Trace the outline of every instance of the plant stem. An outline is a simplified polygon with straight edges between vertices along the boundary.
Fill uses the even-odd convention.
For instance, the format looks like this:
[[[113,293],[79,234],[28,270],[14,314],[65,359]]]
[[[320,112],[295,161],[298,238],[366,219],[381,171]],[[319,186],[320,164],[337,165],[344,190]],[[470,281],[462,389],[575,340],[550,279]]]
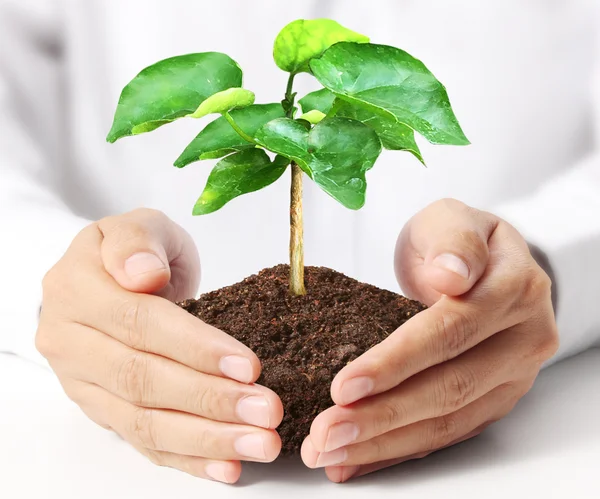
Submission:
[[[234,120],[232,116],[231,116],[229,112],[225,112],[223,115],[228,122],[232,127],[238,134],[242,138],[247,141],[251,143],[255,143],[255,142],[254,138],[245,133]]]
[[[286,90],[285,98],[289,101],[292,106],[290,106],[290,110],[287,112],[288,116],[286,117],[293,117],[293,111],[292,113],[293,107],[293,102],[294,98],[292,94],[293,86],[294,79],[295,75],[294,73],[291,73],[288,79]]]
[[[303,176],[303,172],[297,164],[292,161],[291,168],[292,174],[290,200],[290,244],[289,248],[290,258],[290,276],[289,285],[290,293],[294,296],[301,296],[306,294],[304,279],[304,260],[303,237],[303,212],[302,208]],[[294,75],[292,72],[288,80],[285,97],[286,107],[286,116],[293,119],[294,109],[294,100],[293,87]]]
[[[291,167],[292,172],[291,191],[290,214],[290,279],[289,288],[292,295],[297,296],[301,296],[306,294],[304,279],[304,260],[303,237],[302,187],[303,173],[298,165],[292,162]]]

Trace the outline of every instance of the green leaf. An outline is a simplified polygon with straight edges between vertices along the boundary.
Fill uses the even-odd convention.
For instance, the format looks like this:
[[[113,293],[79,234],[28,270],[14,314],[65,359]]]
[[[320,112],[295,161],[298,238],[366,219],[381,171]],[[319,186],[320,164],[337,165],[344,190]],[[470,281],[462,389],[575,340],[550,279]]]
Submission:
[[[317,124],[325,118],[327,116],[322,112],[318,110],[314,109],[310,111],[301,115],[298,119],[304,120],[314,125]]]
[[[237,63],[228,56],[217,52],[207,52],[174,57],[159,62],[141,71],[122,91],[116,111],[113,124],[107,138],[110,143],[123,137],[151,131],[174,120],[193,114],[203,102],[212,95],[232,87],[242,87],[242,72]]]
[[[272,162],[267,154],[262,149],[251,149],[233,154],[221,160],[214,168],[209,176],[205,189],[194,207],[193,216],[202,215],[211,213],[218,210],[231,200],[241,195],[259,190],[275,182],[283,173],[289,164],[289,160],[279,156]]]
[[[384,148],[391,150],[405,150],[411,152],[418,160],[424,164],[423,158],[414,138],[414,131],[409,127],[399,122],[394,118],[384,117],[362,107],[354,105],[335,96],[333,92],[325,88],[308,94],[299,101],[305,114],[315,111],[319,111],[330,116],[336,116],[345,117],[357,120],[374,129],[378,134]]]
[[[414,132],[410,127],[398,122],[394,119],[376,114],[369,110],[349,103],[341,99],[337,99],[335,102],[331,111],[331,115],[349,118],[357,120],[374,129],[377,133],[384,148],[391,150],[405,150],[411,152],[421,163],[425,164],[419,148],[415,141]]]
[[[324,87],[323,89],[309,93],[298,101],[301,106],[303,113],[307,113],[313,110],[317,110],[325,114],[328,114],[332,107],[334,101],[336,97],[334,93]]]
[[[205,127],[187,147],[175,162],[175,166],[180,168],[200,160],[220,158],[236,151],[255,148],[254,144],[247,142],[238,135],[224,117],[220,117]],[[231,116],[242,130],[251,136],[255,135],[257,130],[266,123],[276,118],[283,117],[284,113],[282,106],[278,103],[272,104],[256,104],[242,109],[230,111]]]
[[[301,122],[285,118],[276,119],[268,123],[258,130],[256,136],[257,141],[267,149],[287,157],[294,161],[328,194],[345,206],[351,209],[359,209],[364,205],[366,190],[366,173],[373,165],[381,151],[381,143],[376,133],[370,128],[355,120],[336,117],[323,120],[309,131]]]
[[[196,118],[201,118],[207,115],[216,113],[221,114],[237,108],[244,108],[253,104],[255,99],[255,94],[248,90],[241,88],[231,88],[214,94],[203,101],[195,112],[189,117]]]
[[[465,136],[451,107],[445,88],[421,62],[400,49],[388,46],[371,44],[339,43],[330,48],[320,57],[310,61],[310,69],[319,82],[342,99],[387,118],[406,125],[418,132],[434,144],[468,145],[469,141]]]
[[[344,27],[335,21],[327,19],[305,20],[300,19],[292,22],[283,28],[275,40],[273,55],[277,66],[283,70],[292,73],[309,72],[308,62],[313,58],[320,55],[333,44],[343,41],[363,43],[369,42],[369,38]]]

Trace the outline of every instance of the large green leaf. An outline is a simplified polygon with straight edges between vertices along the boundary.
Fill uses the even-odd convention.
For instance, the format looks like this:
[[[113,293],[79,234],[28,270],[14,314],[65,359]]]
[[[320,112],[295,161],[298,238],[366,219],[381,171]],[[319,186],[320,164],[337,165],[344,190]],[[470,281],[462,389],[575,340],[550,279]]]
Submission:
[[[413,129],[389,117],[376,114],[368,109],[354,105],[348,102],[338,98],[334,103],[333,108],[330,112],[332,116],[339,116],[357,120],[374,129],[377,133],[384,148],[391,150],[405,150],[411,152],[421,163],[425,164],[419,148],[415,140]]]
[[[256,132],[256,140],[267,149],[287,157],[294,161],[326,192],[349,209],[359,209],[364,205],[366,190],[366,173],[374,164],[381,151],[381,143],[377,135],[372,129],[357,121],[345,118],[326,118],[309,131],[301,122],[286,118],[279,118],[268,123]]]
[[[403,123],[421,134],[431,142],[437,144],[465,145],[469,144],[451,107],[445,88],[421,62],[400,49],[383,45],[346,43],[342,42],[332,46],[319,57],[311,60],[310,65],[312,72],[322,85],[344,100],[387,118]]]
[[[273,53],[274,59],[278,67],[285,71],[292,73],[309,72],[308,62],[313,58],[321,54],[328,48],[334,44],[343,41],[363,43],[369,42],[369,38],[344,27],[335,21],[327,19],[305,20],[300,19],[292,22],[283,28],[278,35],[275,41]]]
[[[255,148],[255,144],[249,143],[238,135],[224,117],[220,117],[206,126],[187,147],[174,164],[180,168],[200,160],[219,158],[236,151]],[[258,104],[230,112],[231,116],[242,130],[250,136],[254,136],[257,130],[266,123],[276,118],[283,117],[285,113],[280,103],[272,104]]]
[[[255,94],[247,89],[234,87],[214,94],[203,101],[195,112],[190,116],[194,118],[201,118],[207,115],[216,113],[221,114],[225,113],[233,109],[247,107],[253,104],[255,99]]]
[[[202,215],[211,213],[218,210],[231,200],[241,195],[259,190],[273,183],[282,175],[289,163],[287,158],[279,156],[272,162],[267,154],[262,149],[251,149],[233,154],[219,161],[209,176],[205,189],[194,207],[193,215]]]
[[[203,101],[212,95],[232,87],[242,87],[242,72],[237,63],[228,56],[217,52],[207,52],[174,57],[159,62],[141,71],[122,91],[112,127],[106,140],[113,143],[120,138],[154,130],[158,127],[194,113]]]
[[[329,113],[336,97],[334,93],[327,89],[325,88],[310,93],[297,101],[301,106],[303,113],[307,113],[313,110],[317,110],[325,114]]]
[[[374,129],[378,134],[384,148],[391,150],[405,150],[410,152],[420,161],[424,164],[423,158],[414,138],[414,131],[409,127],[399,122],[394,118],[386,117],[375,113],[361,106],[354,105],[349,102],[336,97],[334,93],[327,89],[322,89],[308,94],[299,101],[305,114],[321,112],[333,116],[346,117],[360,121]]]

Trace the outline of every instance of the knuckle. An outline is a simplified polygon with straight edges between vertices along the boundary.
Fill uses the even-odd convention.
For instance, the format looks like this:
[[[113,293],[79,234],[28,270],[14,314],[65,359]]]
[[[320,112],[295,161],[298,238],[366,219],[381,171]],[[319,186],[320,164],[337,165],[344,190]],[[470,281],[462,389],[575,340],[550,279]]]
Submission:
[[[50,332],[47,328],[40,326],[37,331],[35,337],[35,346],[37,350],[44,358],[48,359],[52,359],[56,357],[58,350],[56,347],[56,343]]]
[[[150,232],[144,222],[147,217],[131,212],[125,215],[108,217],[99,221],[98,226],[104,236],[105,242],[112,248],[117,248],[128,245],[130,241],[145,241],[150,239]]]
[[[142,447],[149,450],[158,450],[158,441],[154,421],[154,411],[151,409],[141,408],[137,407],[135,410],[131,424],[130,432],[135,442]]]
[[[448,310],[442,312],[440,317],[434,324],[434,330],[430,340],[433,342],[432,349],[443,361],[448,360],[467,349],[471,342],[473,336],[479,327],[477,319],[474,313],[452,311]]]
[[[142,405],[148,400],[148,396],[151,390],[149,375],[148,360],[143,354],[135,353],[127,358],[122,364],[116,372],[116,382],[118,391],[124,395],[126,399],[136,405]]]
[[[555,323],[541,329],[542,333],[538,335],[539,337],[535,343],[533,353],[535,358],[541,363],[542,363],[554,356],[557,352],[560,346],[559,336],[557,328]]]
[[[403,405],[397,401],[383,401],[377,408],[376,428],[377,434],[381,434],[397,428],[403,425],[407,418],[407,412]]]
[[[219,453],[217,449],[223,449],[222,440],[219,446],[218,435],[214,432],[204,430],[200,430],[193,437],[194,448],[198,456],[207,457],[215,456]]]
[[[369,441],[370,447],[368,454],[370,455],[369,460],[374,462],[384,460],[389,458],[394,453],[390,453],[391,449],[390,439],[385,437],[385,435],[375,438],[374,438]]]
[[[155,451],[149,449],[145,449],[144,453],[146,456],[154,465],[162,467],[166,466],[162,457],[161,454]]]
[[[221,403],[225,400],[213,387],[205,386],[195,392],[194,397],[195,401],[193,403],[192,407],[196,406],[200,414],[204,417],[214,420],[220,419],[222,416],[222,408]]]
[[[140,351],[147,351],[146,336],[145,332],[148,330],[149,316],[149,310],[138,299],[133,300],[128,300],[118,305],[115,309],[115,323],[123,330],[124,336],[124,342],[131,347]]]
[[[49,270],[45,274],[42,279],[42,304],[45,309],[49,302],[54,303],[60,303],[62,298],[72,288],[73,280],[73,272],[69,272],[65,267],[65,265],[62,260],[57,263]]]
[[[475,229],[466,229],[459,232],[460,242],[460,247],[469,261],[479,261],[487,258],[488,252],[488,244],[479,231]]]
[[[432,451],[446,446],[457,438],[458,425],[453,415],[446,415],[433,419],[430,425],[429,434],[427,440],[427,450]]]
[[[523,307],[539,304],[540,301],[544,301],[551,302],[551,291],[552,283],[550,277],[540,268],[537,265],[526,271],[525,279],[521,276],[522,289],[521,290],[520,296]]]
[[[47,271],[42,280],[42,287],[45,293],[46,291],[51,292],[61,288],[60,281],[61,283],[61,274],[58,269],[58,265],[54,265],[51,269]]]
[[[476,381],[475,376],[469,369],[460,369],[456,367],[447,367],[442,371],[441,392],[441,409],[444,413],[455,411],[465,406],[474,398]]]
[[[468,207],[462,202],[456,199],[452,198],[444,198],[434,202],[431,206],[438,206],[450,211],[458,211],[463,210]]]
[[[157,219],[163,221],[167,220],[167,216],[161,211],[156,209],[141,207],[142,208],[137,208],[128,213],[129,215],[136,218],[147,220],[153,219]]]

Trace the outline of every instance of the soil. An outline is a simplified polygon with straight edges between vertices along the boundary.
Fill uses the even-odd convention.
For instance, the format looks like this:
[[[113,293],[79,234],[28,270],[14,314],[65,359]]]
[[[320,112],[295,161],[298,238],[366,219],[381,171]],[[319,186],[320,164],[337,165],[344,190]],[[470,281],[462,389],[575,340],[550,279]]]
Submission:
[[[285,413],[283,421],[278,430],[283,442],[282,455],[297,454],[315,416],[332,405],[330,386],[335,375],[347,364],[384,339],[407,320],[424,309],[424,305],[391,292],[363,283],[327,268],[309,267],[305,269],[306,296],[292,298],[288,291],[289,265],[279,265],[262,271],[238,283],[201,296],[199,300],[189,300],[181,304],[187,311],[236,338],[254,351],[262,362],[262,374],[257,382],[275,391],[281,398]]]

